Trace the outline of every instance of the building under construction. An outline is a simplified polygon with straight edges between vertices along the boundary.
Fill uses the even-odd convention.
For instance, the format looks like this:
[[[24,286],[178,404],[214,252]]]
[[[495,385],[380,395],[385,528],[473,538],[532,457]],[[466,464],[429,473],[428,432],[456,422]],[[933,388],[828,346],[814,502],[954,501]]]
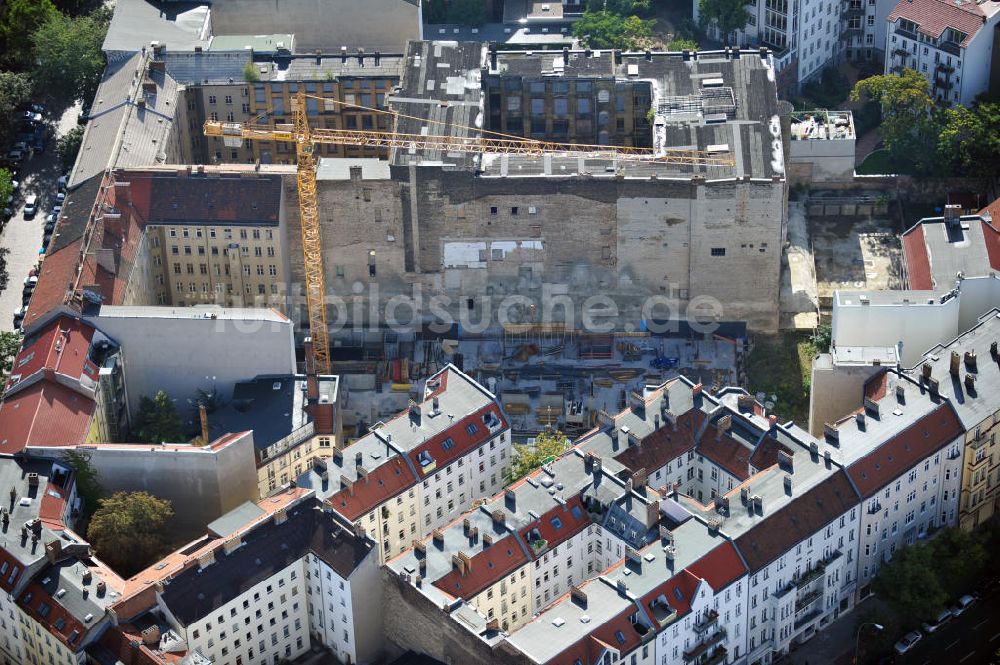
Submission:
[[[763,52],[651,53],[625,54],[609,51],[492,52],[480,44],[411,42],[401,83],[390,99],[397,134],[445,137],[454,143],[483,137],[482,129],[542,141],[565,141],[647,148],[660,155],[672,147],[728,158],[692,164],[577,153],[517,154],[430,146],[393,148],[389,160],[320,160],[317,185],[326,289],[333,293],[351,293],[352,286],[377,283],[381,303],[421,285],[424,297],[448,296],[450,315],[478,321],[495,316],[495,305],[506,296],[522,296],[534,303],[518,310],[519,322],[560,322],[563,315],[558,307],[549,321],[543,313],[546,297],[568,296],[575,305],[595,293],[610,296],[620,309],[616,329],[640,329],[650,313],[642,310],[650,295],[671,301],[679,318],[693,318],[687,308],[708,296],[722,305],[712,316],[723,320],[748,322],[752,329],[771,330],[777,327],[780,262],[786,192],[783,139],[770,57]],[[297,276],[296,211],[289,209],[288,218],[293,282]],[[285,202],[295,207],[294,181],[287,180]]]

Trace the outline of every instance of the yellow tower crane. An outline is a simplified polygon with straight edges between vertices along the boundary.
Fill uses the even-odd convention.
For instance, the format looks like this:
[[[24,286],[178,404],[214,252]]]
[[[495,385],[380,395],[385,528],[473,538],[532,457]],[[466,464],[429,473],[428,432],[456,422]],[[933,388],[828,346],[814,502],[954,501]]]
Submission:
[[[322,257],[322,245],[317,196],[315,144],[478,153],[521,154],[525,155],[570,154],[632,162],[664,163],[693,166],[734,166],[734,160],[728,155],[688,149],[668,149],[659,153],[647,148],[561,143],[534,140],[468,127],[475,135],[469,136],[403,134],[393,131],[380,131],[310,128],[306,111],[306,97],[365,111],[403,117],[409,116],[305,94],[301,89],[292,103],[292,124],[266,124],[207,121],[204,126],[204,135],[223,138],[227,146],[237,147],[245,140],[292,142],[296,146],[297,180],[308,314],[316,368],[319,373],[330,373],[330,351],[325,302],[325,282]]]

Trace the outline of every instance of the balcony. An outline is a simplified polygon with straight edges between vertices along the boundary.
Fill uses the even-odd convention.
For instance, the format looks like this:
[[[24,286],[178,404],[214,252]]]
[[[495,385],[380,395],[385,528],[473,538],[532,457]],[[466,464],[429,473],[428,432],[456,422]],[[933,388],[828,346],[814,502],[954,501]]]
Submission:
[[[720,646],[705,660],[699,665],[718,665],[725,662],[727,657],[727,648]]]
[[[713,634],[697,644],[692,648],[684,652],[683,657],[686,662],[690,662],[694,661],[707,652],[714,646],[718,644],[726,638],[726,632],[723,628]]]
[[[796,600],[795,607],[796,614],[806,609],[818,600],[823,597],[823,589],[816,589],[804,595],[800,598]]]
[[[939,77],[935,77],[935,87],[941,90],[947,91],[952,90],[953,84],[950,80],[943,78]]]
[[[907,30],[900,28],[895,28],[895,34],[901,37],[913,40],[914,41],[918,41],[918,38],[916,34]]]
[[[718,614],[716,611],[712,610],[693,625],[694,631],[699,634],[703,633],[713,626],[717,624],[718,620]]]
[[[797,619],[794,623],[794,630],[799,630],[803,626],[809,623],[815,619],[822,614],[822,610],[818,608]]]
[[[899,58],[905,62],[905,59],[910,56],[910,52],[905,49],[897,48],[892,50],[892,55]]]
[[[949,42],[944,42],[938,45],[938,48],[954,56],[961,57],[962,55],[962,47],[958,44],[954,42],[948,41]]]
[[[793,581],[797,589],[801,589],[811,584],[825,575],[826,564],[821,562],[817,564],[814,568],[808,571],[798,579]]]
[[[954,66],[946,64],[942,62],[937,65],[937,70],[944,73],[949,74],[954,72],[955,70]],[[985,440],[985,437],[980,437],[977,441],[981,440]]]

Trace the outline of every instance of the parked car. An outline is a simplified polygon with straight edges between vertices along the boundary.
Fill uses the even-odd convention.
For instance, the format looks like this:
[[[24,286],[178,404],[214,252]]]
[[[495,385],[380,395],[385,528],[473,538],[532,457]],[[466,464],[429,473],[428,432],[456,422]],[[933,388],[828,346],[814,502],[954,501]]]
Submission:
[[[43,120],[42,116],[40,113],[30,110],[25,110],[22,116],[25,121],[32,123],[41,123]]]
[[[30,111],[32,111],[38,114],[43,114],[47,111],[44,105],[37,103],[30,103],[28,107]]]
[[[13,317],[15,321],[19,321],[19,320],[23,319],[26,313],[26,307],[23,306],[14,311]]]
[[[67,187],[68,180],[66,174],[58,178],[57,182],[58,190],[61,191],[66,191]]]
[[[926,633],[932,633],[939,629],[942,625],[952,618],[952,614],[950,610],[944,609],[934,618],[926,622],[922,623],[922,627]]]
[[[23,214],[25,220],[32,219],[37,214],[39,201],[38,200],[38,195],[33,194],[26,196]]]
[[[911,649],[923,638],[919,631],[913,631],[903,636],[894,646],[895,651],[899,654],[905,653]]]
[[[78,119],[77,120],[78,124],[84,124],[88,121],[90,109],[89,105],[84,104],[81,111],[78,115]]]
[[[976,599],[971,595],[962,595],[950,609],[951,615],[956,617],[960,615],[974,603]]]
[[[61,204],[57,204],[52,207],[51,212],[57,219],[61,210]]]
[[[34,151],[38,153],[43,153],[45,149],[46,145],[46,140],[44,135],[39,135],[34,138],[33,147]]]
[[[38,281],[38,276],[30,275],[24,279],[24,291],[33,291]]]
[[[23,160],[24,154],[21,150],[13,149],[7,153],[6,158],[7,161],[14,164],[21,162]]]
[[[46,218],[45,222],[44,227],[45,232],[50,232],[54,229],[56,222],[56,216],[53,214],[49,214]]]
[[[61,206],[65,200],[66,196],[65,192],[60,191],[56,194],[55,201],[55,205],[62,207]]]

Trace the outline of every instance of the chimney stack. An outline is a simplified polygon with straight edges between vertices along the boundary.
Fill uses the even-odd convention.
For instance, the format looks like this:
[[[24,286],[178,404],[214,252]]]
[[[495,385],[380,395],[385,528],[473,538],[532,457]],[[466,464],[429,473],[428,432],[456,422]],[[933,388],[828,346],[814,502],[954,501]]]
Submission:
[[[950,373],[953,377],[957,377],[959,375],[960,363],[960,354],[956,351],[952,351],[950,358]]]
[[[965,388],[967,393],[973,393],[975,389],[975,376],[968,372],[965,376],[964,382]]]
[[[732,416],[727,414],[719,419],[716,424],[716,441],[721,440],[722,436],[729,431],[732,423]]]
[[[964,359],[965,365],[967,370],[972,371],[977,371],[977,360],[976,355],[974,351],[967,351],[964,355]]]
[[[209,431],[207,409],[204,404],[199,404],[199,413],[201,429],[201,436],[203,445],[209,445]]]

